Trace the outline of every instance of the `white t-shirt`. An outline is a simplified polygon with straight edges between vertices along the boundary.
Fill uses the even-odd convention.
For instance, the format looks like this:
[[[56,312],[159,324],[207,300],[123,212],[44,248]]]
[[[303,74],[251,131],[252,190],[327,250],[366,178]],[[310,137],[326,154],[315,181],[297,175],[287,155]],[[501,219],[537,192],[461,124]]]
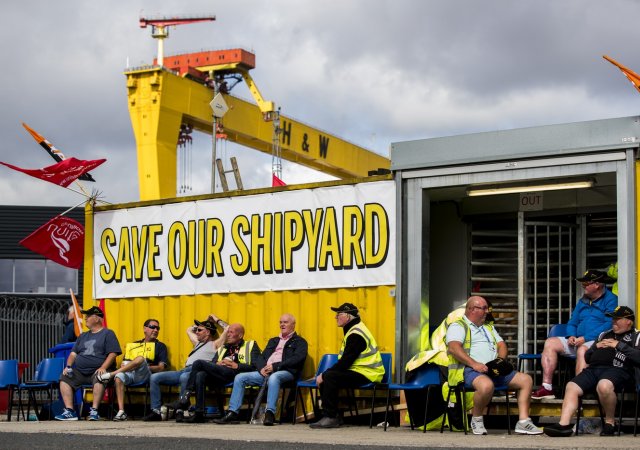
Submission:
[[[492,335],[492,331],[485,326],[478,326],[469,321],[467,317],[462,316],[470,330],[470,335],[471,343],[469,356],[476,361],[483,364],[497,358],[497,344],[503,340],[495,329],[492,330],[495,337],[495,343]],[[465,330],[463,326],[454,321],[448,328],[446,336],[446,341],[447,345],[453,341],[464,343],[465,337]]]

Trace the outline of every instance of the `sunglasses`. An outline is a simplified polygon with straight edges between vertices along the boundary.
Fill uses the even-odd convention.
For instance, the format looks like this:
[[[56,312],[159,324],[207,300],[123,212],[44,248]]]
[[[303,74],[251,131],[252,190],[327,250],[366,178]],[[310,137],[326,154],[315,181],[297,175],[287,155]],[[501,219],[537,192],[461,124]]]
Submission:
[[[160,326],[158,325],[147,325],[147,328],[154,330],[158,330],[158,331],[160,330]]]
[[[202,332],[207,328],[196,328],[196,330],[194,331],[198,332]]]

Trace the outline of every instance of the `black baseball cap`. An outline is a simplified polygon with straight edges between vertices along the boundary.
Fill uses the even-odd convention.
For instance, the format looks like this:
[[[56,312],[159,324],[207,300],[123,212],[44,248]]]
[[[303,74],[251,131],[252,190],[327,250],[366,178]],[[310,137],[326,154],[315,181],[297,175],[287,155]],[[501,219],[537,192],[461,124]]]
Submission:
[[[610,277],[604,272],[598,270],[594,270],[590,269],[585,272],[582,277],[576,278],[576,281],[581,282],[591,282],[608,283],[612,283],[616,281]]]
[[[104,318],[104,314],[102,310],[98,307],[96,306],[92,306],[92,307],[86,310],[83,310],[79,311],[83,314],[88,315],[95,315]]]
[[[605,313],[606,316],[614,318],[626,318],[635,321],[634,311],[630,308],[626,306],[618,306],[611,312]]]
[[[338,307],[331,307],[331,310],[338,313],[345,313],[350,314],[354,316],[358,316],[359,314],[358,308],[354,305],[350,303],[344,303]]]
[[[212,331],[216,331],[216,327],[214,323],[212,321],[206,320],[202,321],[194,320],[194,324],[197,326],[201,326]]]

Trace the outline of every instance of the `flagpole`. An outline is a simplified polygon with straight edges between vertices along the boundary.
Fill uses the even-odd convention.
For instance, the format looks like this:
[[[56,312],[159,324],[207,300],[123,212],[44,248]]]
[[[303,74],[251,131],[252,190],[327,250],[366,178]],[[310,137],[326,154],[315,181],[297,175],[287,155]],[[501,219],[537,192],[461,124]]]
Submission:
[[[57,217],[63,216],[72,210],[80,206],[86,202],[88,200],[83,200],[83,201],[76,205],[68,209],[62,213],[55,217]]]

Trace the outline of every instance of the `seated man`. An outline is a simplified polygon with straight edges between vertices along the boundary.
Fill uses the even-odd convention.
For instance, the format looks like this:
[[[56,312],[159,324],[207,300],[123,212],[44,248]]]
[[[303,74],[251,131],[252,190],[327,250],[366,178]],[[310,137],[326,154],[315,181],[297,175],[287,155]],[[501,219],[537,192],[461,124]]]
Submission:
[[[96,421],[100,419],[97,409],[103,397],[105,387],[98,377],[115,366],[116,357],[122,352],[116,335],[112,330],[103,327],[103,320],[104,314],[100,308],[94,306],[86,310],[80,311],[85,315],[84,322],[89,330],[81,334],[76,340],[67,360],[67,364],[60,378],[60,391],[65,407],[61,414],[55,416],[55,420],[79,420],[73,408],[73,397],[74,391],[84,385],[93,384],[93,401],[88,420]]]
[[[259,346],[252,340],[244,342],[244,327],[239,323],[228,325],[226,342],[223,347],[219,348],[212,361],[205,361],[201,360],[195,361],[190,372],[185,393],[175,402],[167,406],[176,410],[176,421],[182,421],[182,410],[190,408],[190,397],[195,393],[196,398],[195,411],[193,415],[184,421],[190,423],[205,423],[204,412],[205,389],[207,385],[213,388],[222,388],[233,380],[237,373],[255,371],[262,355]]]
[[[612,328],[600,334],[595,344],[588,349],[585,354],[585,360],[590,365],[567,384],[559,423],[544,427],[544,433],[550,436],[559,437],[571,436],[573,432],[570,420],[578,405],[578,399],[587,391],[596,389],[605,415],[605,423],[600,436],[613,436],[615,431],[615,408],[617,400],[616,391],[626,384],[634,379],[634,365],[640,364],[640,350],[638,346],[640,335],[634,330],[634,311],[625,306],[619,306],[611,313],[606,314],[612,318]]]
[[[552,383],[553,374],[557,366],[559,354],[576,356],[576,376],[587,366],[584,357],[585,353],[598,335],[609,328],[610,320],[606,317],[606,313],[612,312],[618,304],[617,296],[607,289],[604,283],[612,281],[605,273],[595,270],[588,270],[583,277],[575,279],[581,283],[584,291],[583,296],[579,299],[568,323],[567,337],[549,337],[545,342],[541,360],[543,375],[542,386],[530,396],[534,399],[550,399],[555,398]]]
[[[281,384],[295,380],[302,369],[307,356],[308,346],[307,341],[295,332],[295,318],[290,314],[285,314],[280,317],[280,335],[272,338],[268,342],[262,356],[258,371],[241,373],[235,376],[233,389],[226,415],[220,419],[214,419],[214,422],[220,424],[237,423],[239,411],[243,401],[246,386],[262,386],[266,381],[267,385],[267,404],[263,424],[269,426],[274,425],[277,401]]]
[[[166,384],[173,385],[178,383],[180,391],[178,395],[183,395],[186,387],[190,371],[194,362],[198,360],[211,361],[214,357],[218,349],[224,344],[227,335],[226,332],[228,324],[212,314],[206,320],[202,321],[194,320],[195,326],[191,326],[187,328],[187,334],[194,347],[189,354],[185,363],[185,367],[178,371],[165,371],[152,374],[150,378],[150,400],[151,410],[149,414],[142,419],[145,421],[161,421],[161,397],[160,384]],[[216,323],[225,329],[219,337],[216,328]]]
[[[125,355],[120,368],[112,372],[105,373],[99,377],[102,382],[108,382],[112,377],[115,381],[115,388],[119,410],[113,420],[118,421],[127,421],[127,415],[124,410],[124,387],[128,385],[147,382],[153,373],[164,371],[168,365],[168,354],[166,345],[157,339],[160,329],[159,321],[155,319],[147,319],[144,323],[143,328],[144,338],[126,345]]]
[[[498,358],[506,359],[508,350],[506,344],[492,325],[485,323],[488,310],[487,300],[479,296],[471,296],[467,302],[464,315],[449,326],[446,335],[446,340],[450,361],[448,379],[450,386],[456,386],[463,381],[467,387],[474,389],[471,428],[474,435],[487,435],[483,420],[483,412],[491,400],[495,385],[508,385],[508,387],[518,391],[517,398],[519,413],[519,420],[515,427],[515,432],[519,434],[541,434],[542,430],[534,425],[529,417],[530,395],[533,382],[530,376],[513,370],[508,374],[490,377],[487,363]]]
[[[319,387],[322,401],[323,417],[317,422],[310,424],[310,428],[336,428],[341,426],[341,419],[338,414],[339,389],[344,388],[354,388],[372,382],[381,382],[385,371],[375,338],[360,318],[358,308],[350,303],[345,303],[337,307],[330,308],[336,313],[335,317],[338,327],[342,327],[344,334],[338,360],[332,367],[316,377],[316,382]]]

